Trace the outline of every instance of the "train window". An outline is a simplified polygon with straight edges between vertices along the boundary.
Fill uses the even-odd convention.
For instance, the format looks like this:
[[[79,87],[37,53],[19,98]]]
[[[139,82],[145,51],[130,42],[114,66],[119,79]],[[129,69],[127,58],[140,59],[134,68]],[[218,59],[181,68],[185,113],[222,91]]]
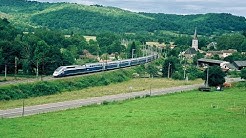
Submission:
[[[62,69],[64,67],[62,66],[58,68],[54,71],[58,71]]]
[[[69,68],[67,69],[72,68],[76,68],[73,66],[71,66],[66,68]]]

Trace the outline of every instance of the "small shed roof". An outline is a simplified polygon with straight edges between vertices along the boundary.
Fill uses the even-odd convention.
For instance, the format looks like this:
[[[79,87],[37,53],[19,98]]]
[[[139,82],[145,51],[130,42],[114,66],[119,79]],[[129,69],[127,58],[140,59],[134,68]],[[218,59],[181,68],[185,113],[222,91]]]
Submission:
[[[209,63],[220,64],[226,61],[219,60],[209,59],[202,58],[197,60],[199,61],[197,62],[204,62]]]
[[[239,67],[246,67],[246,61],[234,61],[235,64]]]

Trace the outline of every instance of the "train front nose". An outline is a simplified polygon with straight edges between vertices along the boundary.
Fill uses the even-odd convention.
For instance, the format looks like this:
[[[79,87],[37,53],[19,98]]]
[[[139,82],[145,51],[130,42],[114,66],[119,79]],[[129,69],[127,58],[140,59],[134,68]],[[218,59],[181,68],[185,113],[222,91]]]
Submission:
[[[58,72],[54,72],[53,75],[53,77],[58,77],[59,75],[59,73]]]

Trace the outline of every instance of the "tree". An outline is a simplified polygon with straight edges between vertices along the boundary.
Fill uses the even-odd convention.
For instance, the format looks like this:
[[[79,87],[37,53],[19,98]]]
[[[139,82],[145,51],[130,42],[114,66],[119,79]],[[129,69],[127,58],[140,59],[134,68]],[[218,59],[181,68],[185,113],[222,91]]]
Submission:
[[[70,50],[66,49],[63,49],[62,47],[61,51],[63,64],[61,65],[72,65],[74,62],[75,57]]]
[[[193,58],[193,65],[197,65],[198,59],[203,58],[204,58],[204,54],[203,54],[199,52],[197,52],[197,53]]]
[[[167,53],[168,58],[169,57],[171,56],[178,57],[181,51],[182,50],[178,47],[176,47],[172,49]]]
[[[105,34],[101,34],[97,36],[97,41],[99,45],[101,51],[100,51],[101,53],[99,54],[108,53],[109,49],[109,46],[115,42],[113,41],[117,41],[118,39],[119,38],[115,35],[110,33],[103,33]]]
[[[127,49],[128,53],[128,58],[135,57],[134,55],[135,55],[137,47],[135,42],[133,41],[131,45],[129,46],[128,47],[128,51]],[[133,54],[133,55],[132,56],[132,54]]]
[[[183,74],[181,72],[175,71],[172,76],[173,79],[176,80],[183,80],[184,78],[183,79]]]
[[[89,43],[88,48],[86,48],[91,54],[95,55],[99,55],[99,53],[100,49],[98,44],[97,41],[91,40],[89,40]]]
[[[243,35],[246,37],[246,30],[244,30],[242,34]]]
[[[208,85],[211,86],[217,86],[221,85],[225,82],[225,78],[226,74],[224,73],[220,67],[221,66],[212,66],[208,68],[204,71],[203,79],[204,79],[206,83],[207,77],[207,70],[208,72]]]
[[[147,68],[147,73],[149,73],[151,77],[152,76],[158,76],[158,69],[154,64],[151,64],[147,65],[147,66],[146,70]]]
[[[242,52],[242,48],[241,46],[244,41],[245,37],[241,34],[236,33],[234,34],[230,34],[224,35],[220,37],[219,38],[217,42],[218,42],[217,47],[219,50],[230,49],[236,49],[241,52]]]
[[[0,49],[0,65],[3,65],[4,63],[3,55],[3,51],[4,50]]]
[[[108,53],[110,54],[113,53],[117,53],[115,52],[120,53],[124,51],[125,51],[125,46],[121,45],[120,41],[114,41],[113,44],[110,45],[108,49]]]
[[[223,59],[226,61],[231,62],[239,60],[244,60],[245,58],[240,52],[237,52],[233,53],[233,54],[228,56]]]
[[[246,37],[241,45],[241,50],[242,52],[246,52]]]
[[[168,73],[170,78],[171,76],[172,78],[172,74],[176,71],[178,71],[179,68],[181,68],[179,63],[179,59],[175,57],[170,57],[166,59],[166,61],[165,59],[163,64],[162,71],[163,77],[168,77]]]
[[[221,60],[221,59],[218,54],[215,54],[211,59],[217,60]]]
[[[194,80],[198,78],[202,78],[203,76],[203,72],[195,66],[190,65],[186,67],[186,77],[187,75],[189,80]]]
[[[246,68],[245,68],[241,70],[241,75],[240,76],[242,79],[246,79]]]

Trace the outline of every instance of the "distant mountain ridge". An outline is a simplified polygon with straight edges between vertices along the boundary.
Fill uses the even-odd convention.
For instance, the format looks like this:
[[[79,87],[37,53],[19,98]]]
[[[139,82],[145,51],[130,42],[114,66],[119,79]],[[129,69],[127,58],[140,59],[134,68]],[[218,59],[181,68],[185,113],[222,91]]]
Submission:
[[[157,30],[163,30],[172,31],[180,33],[192,34],[196,26],[200,34],[210,35],[219,32],[241,31],[246,29],[246,21],[245,17],[240,17],[225,13],[218,14],[212,13],[207,14],[187,15],[161,14],[163,13],[154,14],[156,13],[137,13],[128,11],[113,7],[94,6],[90,6],[68,3],[42,3],[33,1],[19,0],[1,0],[0,7],[0,14],[7,18],[17,26],[24,28],[41,27],[46,27],[52,29],[57,29],[69,31],[76,31],[86,33],[88,34],[102,32],[114,32],[118,33],[133,32],[153,32]]]

